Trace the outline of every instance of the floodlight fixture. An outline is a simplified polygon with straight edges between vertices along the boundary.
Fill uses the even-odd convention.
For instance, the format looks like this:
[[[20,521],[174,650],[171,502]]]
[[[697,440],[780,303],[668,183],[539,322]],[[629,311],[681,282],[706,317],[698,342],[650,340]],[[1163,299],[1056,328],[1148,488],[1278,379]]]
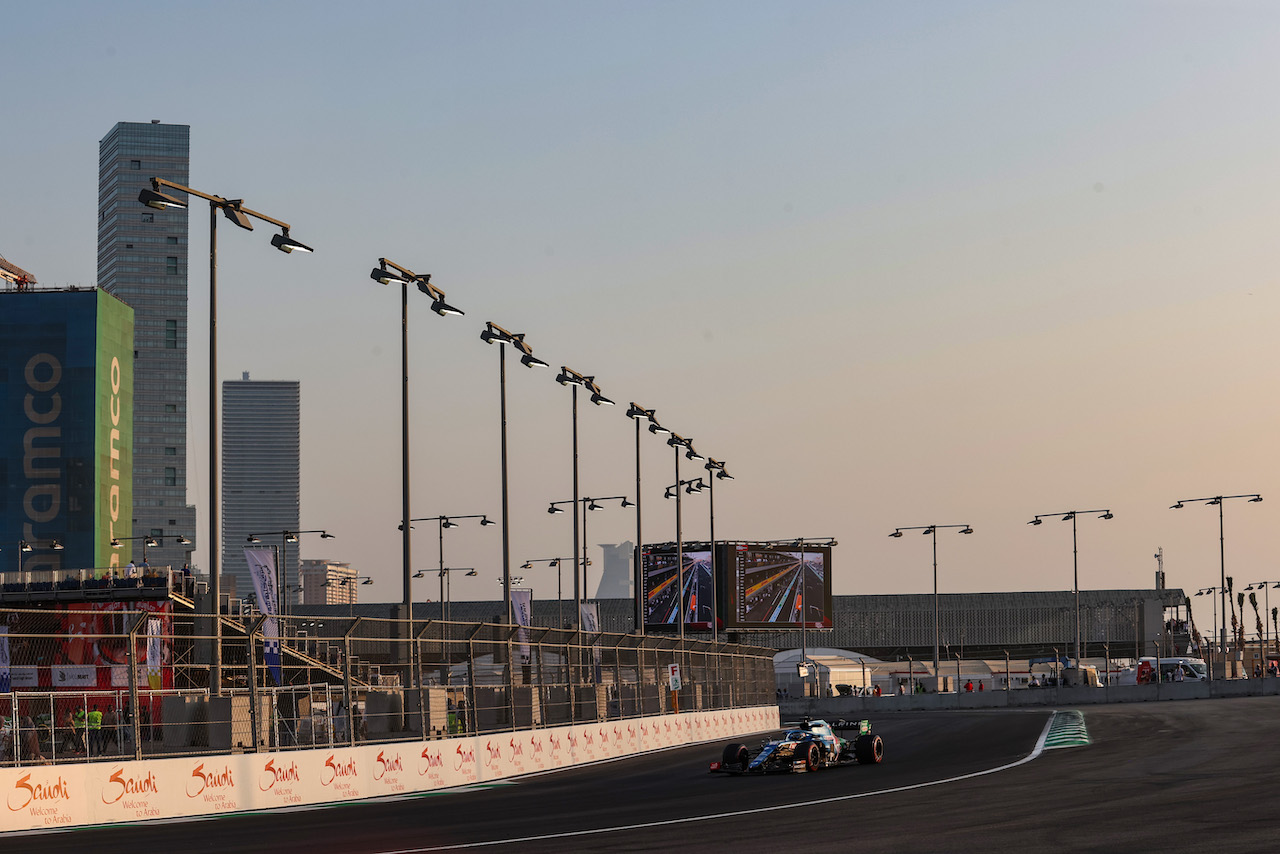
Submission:
[[[139,193],[138,201],[149,207],[160,210],[165,210],[170,208],[179,209],[184,209],[188,207],[186,202],[164,193],[159,192],[158,186],[156,189],[144,189]]]
[[[271,244],[281,251],[287,254],[296,251],[307,253],[312,253],[314,250],[310,247],[290,237],[287,229],[283,229],[282,233],[272,237]]]
[[[234,200],[228,200],[218,206],[226,218],[234,224],[243,229],[249,231],[253,231],[253,225],[248,215],[242,208],[243,200],[238,199]]]

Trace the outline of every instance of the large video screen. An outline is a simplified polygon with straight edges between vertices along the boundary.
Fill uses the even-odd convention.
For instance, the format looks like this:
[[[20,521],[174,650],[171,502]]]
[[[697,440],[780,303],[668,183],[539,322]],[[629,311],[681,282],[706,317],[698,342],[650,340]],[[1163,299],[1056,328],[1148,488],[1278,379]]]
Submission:
[[[725,628],[734,629],[769,628],[799,628],[802,622],[810,628],[830,628],[832,624],[831,550],[829,546],[798,547],[740,543],[726,544],[723,560],[728,576],[729,605]]]
[[[680,574],[677,570],[677,550],[674,544],[643,548],[644,571],[643,576],[644,617],[647,629],[679,631],[680,593]],[[683,553],[684,609],[685,630],[711,630],[715,612],[712,577],[712,554],[706,543],[689,543]]]

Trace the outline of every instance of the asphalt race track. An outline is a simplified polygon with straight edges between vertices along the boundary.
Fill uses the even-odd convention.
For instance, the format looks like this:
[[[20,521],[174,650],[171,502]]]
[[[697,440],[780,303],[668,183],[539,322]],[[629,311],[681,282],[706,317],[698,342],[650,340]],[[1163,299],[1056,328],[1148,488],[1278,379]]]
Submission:
[[[158,823],[0,838],[4,852],[161,851],[185,853],[238,851],[385,852],[448,850],[541,852],[696,850],[775,851],[927,851],[931,852],[1220,850],[1272,852],[1280,849],[1280,776],[1275,745],[1280,737],[1280,697],[1096,706],[1083,709],[1092,745],[1046,751],[1026,762],[1049,720],[1046,710],[897,713],[872,721],[886,743],[885,764],[770,777],[728,777],[706,773],[719,747],[690,747],[513,781],[509,784],[382,802],[166,824]]]

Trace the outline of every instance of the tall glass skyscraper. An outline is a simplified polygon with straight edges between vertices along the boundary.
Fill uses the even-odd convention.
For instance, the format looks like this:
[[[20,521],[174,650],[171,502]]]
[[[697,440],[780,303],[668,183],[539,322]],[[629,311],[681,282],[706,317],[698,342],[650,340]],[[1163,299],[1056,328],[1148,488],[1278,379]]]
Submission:
[[[222,485],[223,537],[221,571],[225,591],[228,579],[235,578],[235,596],[244,599],[255,591],[243,551],[249,534],[259,534],[264,546],[281,545],[280,531],[299,531],[300,499],[300,383],[296,381],[252,381],[246,371],[242,380],[222,382]],[[287,545],[284,576],[287,586],[297,588],[301,542]],[[295,596],[281,591],[281,601],[296,602]]]
[[[134,356],[133,535],[165,537],[160,547],[147,549],[151,565],[180,567],[189,560],[196,538],[196,508],[187,504],[188,210],[155,210],[138,203],[138,194],[156,176],[189,186],[189,126],[152,123],[119,122],[99,143],[98,286],[134,308]],[[180,534],[191,539],[192,545],[178,545],[173,539]]]

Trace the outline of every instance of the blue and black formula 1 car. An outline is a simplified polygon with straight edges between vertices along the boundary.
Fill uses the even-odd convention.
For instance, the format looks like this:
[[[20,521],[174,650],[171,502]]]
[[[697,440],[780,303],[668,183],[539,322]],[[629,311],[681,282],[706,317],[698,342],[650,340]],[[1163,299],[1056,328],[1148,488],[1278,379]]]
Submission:
[[[753,755],[746,745],[738,743],[726,745],[720,762],[711,762],[710,771],[733,774],[799,771],[814,771],[820,768],[853,764],[878,764],[883,759],[883,743],[880,736],[872,734],[869,720],[841,721],[830,724],[823,720],[806,720],[789,725],[779,738],[764,741],[759,752]],[[834,729],[858,729],[858,734],[851,740],[836,735]]]

